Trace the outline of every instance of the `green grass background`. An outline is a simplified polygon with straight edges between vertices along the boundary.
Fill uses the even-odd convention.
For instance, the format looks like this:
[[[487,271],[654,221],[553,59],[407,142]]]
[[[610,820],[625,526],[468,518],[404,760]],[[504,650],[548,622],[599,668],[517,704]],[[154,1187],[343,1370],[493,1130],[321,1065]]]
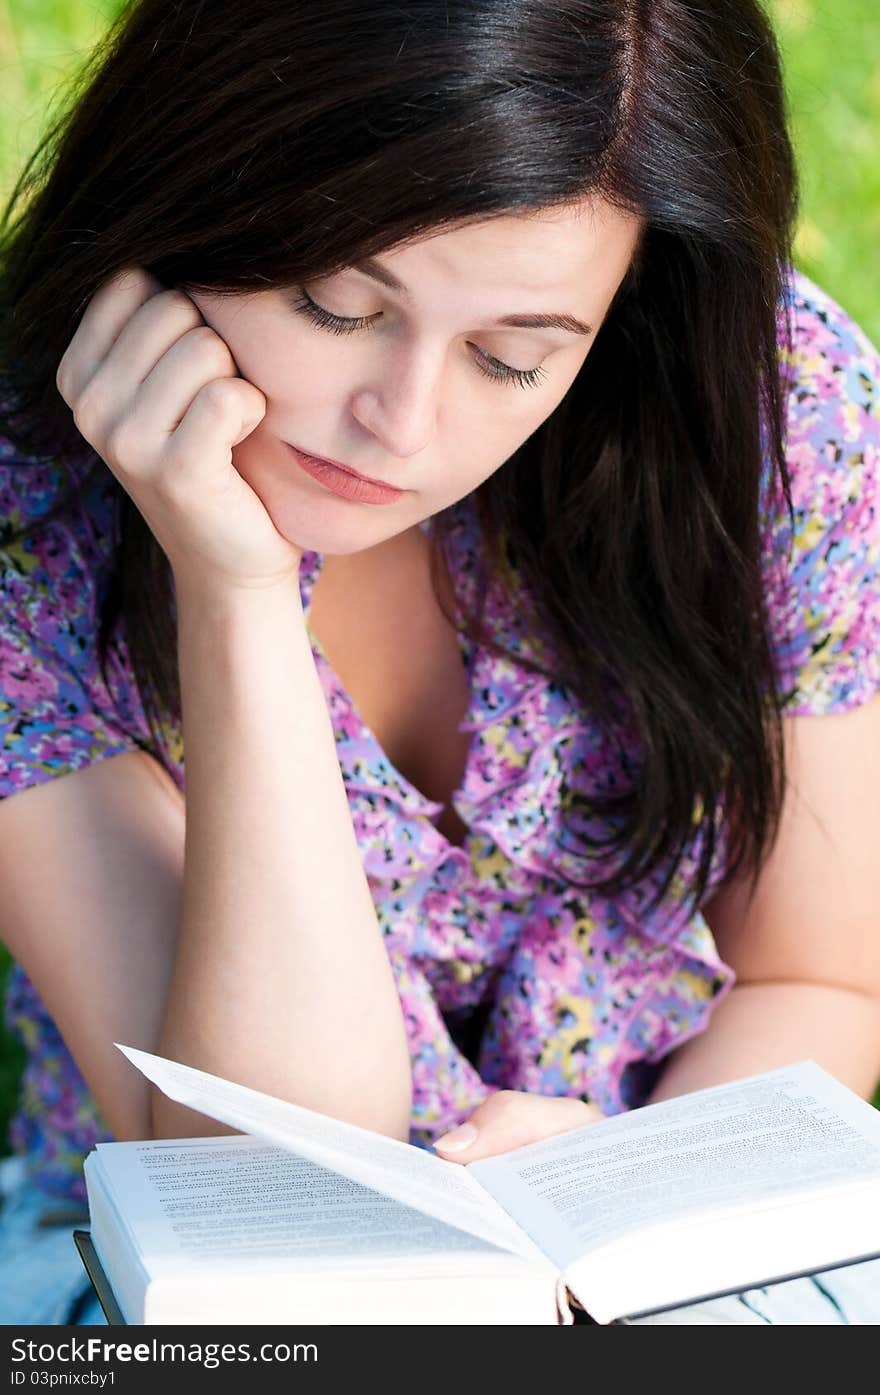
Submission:
[[[796,242],[796,264],[854,315],[873,342],[880,345],[880,279],[877,250],[880,245],[880,3],[876,0],[769,0],[767,7],[779,35],[786,72],[786,84],[801,175],[802,211]],[[118,0],[0,0],[0,198],[6,197],[26,157],[64,93],[65,85],[119,8]],[[7,1117],[14,1102],[22,1057],[12,1042],[0,1036],[0,1153],[5,1149]],[[0,978],[9,962],[0,948]]]

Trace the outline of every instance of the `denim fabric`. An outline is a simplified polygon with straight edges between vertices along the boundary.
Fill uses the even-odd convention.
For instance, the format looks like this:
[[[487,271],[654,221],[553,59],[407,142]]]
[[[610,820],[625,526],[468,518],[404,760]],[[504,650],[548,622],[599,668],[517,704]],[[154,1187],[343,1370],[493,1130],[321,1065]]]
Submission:
[[[44,1193],[27,1180],[20,1158],[0,1161],[0,1190],[4,1197],[0,1220],[0,1324],[107,1324],[71,1237],[75,1222],[40,1227],[38,1218],[53,1205]],[[630,1321],[629,1325],[769,1324],[774,1325],[880,1325],[880,1258],[806,1278],[800,1278]]]
[[[38,1224],[41,1215],[52,1209],[53,1201],[27,1179],[22,1158],[3,1159],[0,1165],[0,1192],[3,1198],[0,1213],[0,1324],[51,1324],[106,1325],[106,1320],[86,1274],[72,1237],[73,1228],[88,1228],[77,1221],[42,1226]]]
[[[738,1324],[803,1325],[877,1325],[880,1321],[880,1258],[810,1276],[795,1279],[632,1320],[629,1325],[715,1325]]]

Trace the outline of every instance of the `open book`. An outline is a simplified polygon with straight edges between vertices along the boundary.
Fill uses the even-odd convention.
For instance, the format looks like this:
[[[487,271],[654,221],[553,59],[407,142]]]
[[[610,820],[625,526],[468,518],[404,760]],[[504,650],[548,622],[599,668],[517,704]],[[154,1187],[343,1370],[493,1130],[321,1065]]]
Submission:
[[[128,1059],[171,1098],[243,1132],[235,1135],[99,1144],[85,1162],[92,1242],[126,1321],[133,1323],[570,1323],[572,1297],[602,1325],[880,1255],[880,1113],[810,1061],[634,1110],[470,1165],[455,1164],[430,1152],[130,1047],[119,1046]]]

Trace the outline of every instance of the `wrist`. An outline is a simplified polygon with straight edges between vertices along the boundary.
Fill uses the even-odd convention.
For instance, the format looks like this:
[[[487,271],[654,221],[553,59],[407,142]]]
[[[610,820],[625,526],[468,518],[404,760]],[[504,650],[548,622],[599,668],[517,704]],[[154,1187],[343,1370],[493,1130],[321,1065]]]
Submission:
[[[197,617],[200,622],[234,622],[240,616],[245,619],[279,610],[287,614],[291,612],[303,614],[298,571],[285,576],[259,583],[246,584],[193,574],[173,575],[179,621],[182,616]]]

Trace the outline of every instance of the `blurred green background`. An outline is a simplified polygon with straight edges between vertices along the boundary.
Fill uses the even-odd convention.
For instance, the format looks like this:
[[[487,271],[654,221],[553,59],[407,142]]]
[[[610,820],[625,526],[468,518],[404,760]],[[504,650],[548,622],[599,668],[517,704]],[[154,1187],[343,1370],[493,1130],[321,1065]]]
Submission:
[[[860,324],[875,344],[880,344],[880,278],[877,253],[880,246],[880,3],[876,0],[767,0],[766,7],[776,27],[783,55],[793,131],[800,165],[803,204],[795,248],[797,266],[830,293]],[[5,200],[24,161],[63,94],[64,85],[120,8],[119,0],[0,0],[0,199]],[[11,1042],[0,1038],[0,1152],[5,1150],[6,1122],[15,1094],[21,1059]],[[0,977],[7,962],[0,948]]]

